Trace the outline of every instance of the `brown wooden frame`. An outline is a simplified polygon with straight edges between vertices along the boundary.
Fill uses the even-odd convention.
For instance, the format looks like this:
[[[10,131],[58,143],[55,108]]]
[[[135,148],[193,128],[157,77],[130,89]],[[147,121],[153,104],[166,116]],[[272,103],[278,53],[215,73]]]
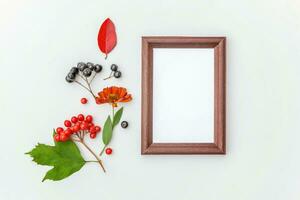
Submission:
[[[225,136],[226,128],[226,107],[225,103],[226,99],[225,89],[226,79],[226,37],[183,37],[157,36],[155,37],[142,37],[142,112],[141,129],[142,133],[141,142],[141,154],[225,154],[226,152]],[[152,137],[153,109],[153,48],[214,48],[214,79],[215,83],[214,90],[214,143],[153,143]]]

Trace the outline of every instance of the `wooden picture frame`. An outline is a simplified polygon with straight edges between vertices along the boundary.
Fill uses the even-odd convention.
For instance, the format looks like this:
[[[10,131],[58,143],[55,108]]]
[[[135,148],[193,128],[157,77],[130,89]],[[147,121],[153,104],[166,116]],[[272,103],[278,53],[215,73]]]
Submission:
[[[226,71],[226,37],[188,37],[156,36],[154,37],[142,37],[142,94],[141,133],[141,154],[145,155],[146,154],[226,154],[226,148],[225,133],[226,131],[226,103],[225,105],[226,97],[225,91]],[[178,142],[175,143],[171,142],[157,143],[153,142],[153,88],[153,82],[155,81],[153,78],[153,50],[157,48],[191,48],[189,49],[198,48],[213,48],[213,75],[212,75],[214,82],[213,91],[212,95],[214,100],[213,104],[213,137],[213,142],[182,142],[184,143]]]

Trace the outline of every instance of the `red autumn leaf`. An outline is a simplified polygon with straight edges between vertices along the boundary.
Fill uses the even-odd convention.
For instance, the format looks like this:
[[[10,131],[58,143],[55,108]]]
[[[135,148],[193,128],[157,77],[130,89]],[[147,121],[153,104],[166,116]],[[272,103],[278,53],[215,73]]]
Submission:
[[[107,57],[108,53],[110,53],[116,45],[117,43],[117,38],[114,24],[108,17],[102,24],[99,31],[98,36],[98,44],[99,48],[105,55],[105,60]]]

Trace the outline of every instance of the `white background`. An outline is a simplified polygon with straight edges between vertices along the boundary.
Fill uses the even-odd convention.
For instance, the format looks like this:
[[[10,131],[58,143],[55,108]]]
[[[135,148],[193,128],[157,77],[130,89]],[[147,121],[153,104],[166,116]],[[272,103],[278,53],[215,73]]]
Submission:
[[[11,200],[23,199],[27,200],[100,199],[111,200],[126,199],[221,200],[241,199],[246,200],[260,199],[287,200],[298,200],[300,196],[300,145],[300,96],[299,92],[300,56],[300,2],[296,0],[231,0],[191,1],[158,0],[106,1],[95,0],[85,1],[63,0],[42,1],[34,0],[0,0],[0,68],[1,114],[0,199]],[[227,156],[141,156],[140,151],[141,35],[182,35],[205,36],[227,36],[227,120]],[[111,145],[114,150],[114,155],[103,158],[108,173],[104,175],[97,164],[86,165],[77,173],[62,182],[41,181],[44,174],[49,168],[35,165],[24,153],[32,148],[37,142],[51,143],[51,130],[72,114],[82,112],[96,115],[96,121],[102,124],[109,110],[108,106],[98,106],[90,102],[86,107],[79,104],[80,97],[89,95],[77,86],[65,83],[64,78],[69,68],[79,61],[93,61],[107,66],[112,63],[118,63],[124,75],[121,80],[102,82],[100,76],[93,86],[99,90],[104,86],[114,84],[126,86],[133,95],[134,100],[126,105],[123,118],[129,120],[130,126],[127,130],[117,128]],[[117,28],[119,43],[106,62],[97,47],[96,38],[100,24],[107,16],[111,17]],[[94,148],[99,148],[100,140],[96,140]],[[102,76],[107,75],[110,71],[106,68]]]
[[[197,142],[214,143],[214,54],[214,48],[154,48],[153,51],[153,136],[153,143],[195,143]]]

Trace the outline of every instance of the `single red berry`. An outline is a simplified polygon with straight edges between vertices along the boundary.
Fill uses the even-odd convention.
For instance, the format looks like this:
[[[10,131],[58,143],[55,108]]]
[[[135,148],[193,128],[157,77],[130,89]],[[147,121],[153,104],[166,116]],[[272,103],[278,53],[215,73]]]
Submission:
[[[80,126],[81,124],[81,122],[79,121],[74,125],[76,125]]]
[[[67,128],[64,132],[67,136],[70,136],[73,132],[71,128]]]
[[[62,132],[60,135],[60,141],[63,141],[64,142],[68,140],[69,138],[65,132]]]
[[[83,114],[79,114],[77,117],[79,121],[83,121],[84,119],[84,115]]]
[[[89,101],[85,98],[81,98],[81,103],[83,104],[85,104]]]
[[[97,133],[101,131],[101,127],[97,126],[95,126],[95,129]]]
[[[79,119],[75,116],[74,115],[71,119],[72,124],[73,123],[76,123],[78,120]]]
[[[89,132],[92,133],[97,133],[95,126],[93,126],[89,128]]]
[[[94,127],[94,124],[92,123],[88,123],[88,128]]]
[[[85,121],[89,123],[93,121],[93,117],[91,115],[87,115]]]
[[[62,127],[58,127],[56,130],[56,133],[59,134],[64,131]]]
[[[96,138],[96,135],[98,134],[94,133],[90,133],[90,138],[92,139]]]
[[[80,125],[76,125],[74,126],[73,127],[73,132],[75,133],[79,131],[80,129]]]
[[[107,156],[108,155],[112,154],[113,150],[110,148],[106,148],[105,153],[106,151]]]
[[[72,124],[71,123],[69,120],[65,120],[64,123],[65,126],[67,127],[71,127]]]
[[[55,134],[54,136],[54,140],[57,142],[61,141],[60,140],[60,135],[59,134]]]

